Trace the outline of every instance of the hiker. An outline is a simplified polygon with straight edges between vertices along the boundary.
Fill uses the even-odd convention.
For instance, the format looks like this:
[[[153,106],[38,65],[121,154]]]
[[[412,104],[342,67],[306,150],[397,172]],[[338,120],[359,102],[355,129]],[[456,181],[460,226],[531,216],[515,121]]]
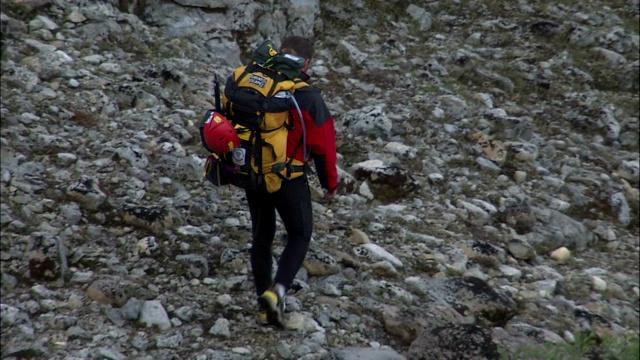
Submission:
[[[245,190],[251,216],[253,237],[250,258],[262,319],[273,325],[284,327],[284,311],[285,295],[302,265],[308,249],[312,234],[313,222],[311,197],[306,175],[282,182],[281,188],[273,193],[266,193],[254,190]],[[325,189],[325,199],[330,200],[336,195],[338,178],[337,171],[337,160],[334,121],[318,89],[311,85],[296,89],[294,95],[300,109],[290,111],[293,118],[293,128],[289,130],[287,141],[287,156],[302,161],[306,161],[308,156],[313,159],[321,186]],[[303,82],[310,78],[306,73],[314,53],[314,47],[309,39],[292,35],[282,41],[280,52],[299,56],[305,59],[300,78]],[[278,263],[275,279],[272,275],[272,245],[276,230],[276,210],[287,232],[287,242]],[[305,151],[294,151],[302,140],[305,144]]]

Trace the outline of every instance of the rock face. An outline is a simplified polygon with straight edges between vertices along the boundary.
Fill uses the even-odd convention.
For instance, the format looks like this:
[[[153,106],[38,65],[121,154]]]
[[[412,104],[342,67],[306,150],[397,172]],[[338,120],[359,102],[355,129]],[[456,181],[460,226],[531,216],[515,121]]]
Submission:
[[[479,321],[484,320],[492,324],[504,324],[516,314],[516,302],[511,298],[510,294],[495,290],[484,281],[476,277],[451,277],[444,279],[436,279],[424,281],[411,282],[416,288],[438,304],[450,306],[462,314],[467,315],[473,315],[477,317]]]
[[[452,360],[456,359],[465,360],[473,360],[500,359],[496,344],[492,342],[492,337],[489,330],[475,325],[465,324],[454,324],[425,330],[411,345],[407,358],[409,360],[420,360],[435,359]]]
[[[179,0],[171,1],[3,0],[1,14],[0,242],[2,358],[109,359],[497,359],[499,354],[515,355],[521,347],[568,343],[580,333],[618,340],[639,332],[639,99],[638,2],[458,1],[317,1]],[[314,173],[309,174],[315,230],[309,252],[286,298],[288,329],[280,331],[260,325],[250,268],[251,220],[241,189],[214,186],[201,177],[206,154],[200,143],[198,126],[205,112],[215,106],[213,76],[224,80],[268,36],[278,45],[286,35],[312,36],[317,50],[308,72],[335,118],[341,189],[335,199],[327,203]],[[279,225],[274,242],[274,264],[283,250],[287,232]]]

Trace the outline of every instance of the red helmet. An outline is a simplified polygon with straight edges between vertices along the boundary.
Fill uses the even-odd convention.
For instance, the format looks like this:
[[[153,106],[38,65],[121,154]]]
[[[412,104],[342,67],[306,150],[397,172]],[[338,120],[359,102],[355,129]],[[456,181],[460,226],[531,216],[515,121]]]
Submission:
[[[234,127],[228,119],[218,112],[211,111],[206,117],[203,125],[201,128],[201,134],[206,147],[208,147],[210,151],[221,154],[231,151],[240,145],[240,140]]]

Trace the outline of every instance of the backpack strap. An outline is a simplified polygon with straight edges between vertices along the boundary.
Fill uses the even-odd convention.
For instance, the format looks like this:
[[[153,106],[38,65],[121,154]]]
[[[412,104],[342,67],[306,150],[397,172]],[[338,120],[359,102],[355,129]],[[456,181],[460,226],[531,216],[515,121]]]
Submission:
[[[302,136],[293,151],[291,156],[288,160],[286,164],[287,173],[286,174],[287,178],[291,176],[292,173],[299,172],[306,172],[306,162],[307,158],[306,149],[306,127],[304,123],[303,115],[294,97],[293,99],[294,103],[299,117],[300,115],[303,128]],[[304,156],[304,160],[302,165],[293,165],[293,162],[298,151],[303,146],[305,152]],[[299,78],[294,80],[294,91],[300,88],[309,86],[306,82]],[[291,130],[295,127],[292,123],[290,130]]]

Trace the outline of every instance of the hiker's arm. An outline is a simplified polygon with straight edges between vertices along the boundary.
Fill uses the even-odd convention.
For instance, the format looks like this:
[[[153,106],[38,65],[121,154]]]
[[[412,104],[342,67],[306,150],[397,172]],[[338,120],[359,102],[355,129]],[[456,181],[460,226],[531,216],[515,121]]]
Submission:
[[[296,96],[302,109],[307,136],[306,140],[308,148],[311,152],[311,157],[314,161],[321,186],[331,193],[335,193],[338,181],[336,145],[334,119],[331,114],[319,91],[313,87],[307,87],[301,89],[296,92]]]
[[[338,179],[336,146],[334,120],[333,116],[320,127],[316,127],[314,131],[310,132],[312,139],[311,155],[314,161],[321,186],[330,192],[334,192],[337,187]]]

